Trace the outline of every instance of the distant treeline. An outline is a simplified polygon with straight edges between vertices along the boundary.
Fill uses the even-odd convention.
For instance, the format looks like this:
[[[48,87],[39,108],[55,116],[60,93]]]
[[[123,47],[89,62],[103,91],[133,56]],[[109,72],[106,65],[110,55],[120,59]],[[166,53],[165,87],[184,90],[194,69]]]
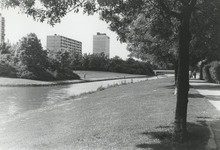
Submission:
[[[89,54],[90,55],[85,54],[82,56],[76,53],[71,52],[66,50],[55,50],[57,51],[49,50],[43,50],[40,41],[34,33],[31,33],[26,36],[22,38],[17,44],[12,45],[9,43],[4,43],[4,42],[0,44],[0,76],[5,77],[9,77],[31,79],[49,81],[56,80],[77,79],[81,78],[72,71],[77,70],[84,70],[105,71],[109,71],[114,72],[135,74],[148,75],[153,75],[152,67],[149,63],[137,61],[131,58],[124,60],[117,56],[110,59],[106,56],[103,53],[99,55]]]
[[[145,62],[138,61],[133,59],[134,58],[129,58],[126,60],[121,59],[120,57],[116,56],[112,58],[109,58],[102,53],[98,55],[96,54],[88,54],[90,55],[85,54],[82,56],[77,56],[78,58],[75,57],[73,64],[75,64],[72,69],[75,70],[87,70],[102,71],[106,71],[122,73],[136,74],[145,75],[152,75],[154,74],[152,68],[152,67],[149,63]]]

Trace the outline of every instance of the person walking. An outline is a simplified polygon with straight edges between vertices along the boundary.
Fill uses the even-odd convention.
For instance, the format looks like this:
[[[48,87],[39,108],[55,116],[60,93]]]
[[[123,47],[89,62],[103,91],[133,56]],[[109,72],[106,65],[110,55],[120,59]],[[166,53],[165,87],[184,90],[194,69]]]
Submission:
[[[196,79],[196,69],[195,71],[194,69],[193,74],[194,79]]]
[[[189,70],[189,78],[192,78],[192,72],[193,71]]]

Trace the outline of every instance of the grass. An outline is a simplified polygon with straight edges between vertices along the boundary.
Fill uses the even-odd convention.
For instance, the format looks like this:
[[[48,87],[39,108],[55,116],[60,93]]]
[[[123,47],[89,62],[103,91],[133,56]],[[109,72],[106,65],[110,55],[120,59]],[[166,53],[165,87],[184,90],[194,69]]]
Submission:
[[[129,83],[126,82],[126,79],[125,81],[121,81],[121,83],[120,84],[116,83],[115,83],[111,85],[106,86],[108,87],[103,87],[102,85],[95,90],[94,91],[84,92],[78,95],[73,95],[68,98],[66,98],[66,100],[71,99],[77,98],[83,95],[86,95],[91,94],[96,92],[105,90],[106,89],[118,86],[123,85],[125,85],[133,83],[133,81]],[[142,82],[144,81],[140,81],[138,82]]]
[[[75,71],[73,72],[77,74],[82,78],[80,79],[84,79],[84,72],[86,75],[86,79],[101,78],[109,78],[122,77],[141,76],[145,76],[143,75],[132,74],[120,73],[111,72],[101,71],[85,71],[81,70],[83,71],[77,70],[79,71]]]
[[[68,100],[47,109],[40,111],[29,113],[18,119],[0,126],[5,130],[1,130],[0,139],[0,148],[7,149],[17,147],[17,149],[79,149],[91,150],[96,149],[129,150],[139,149],[156,150],[205,150],[210,134],[206,122],[212,120],[216,120],[220,114],[205,98],[200,96],[194,89],[190,89],[190,95],[188,107],[188,124],[189,140],[185,143],[177,143],[172,141],[172,137],[176,98],[173,94],[174,89],[173,85],[173,78],[165,78],[131,84],[127,84],[123,86],[116,86],[113,88],[106,88],[94,93],[78,96],[77,100],[72,98]]]
[[[56,81],[40,81],[27,79],[13,78],[0,77],[0,86],[15,86],[19,87],[32,86],[47,86],[62,85],[75,83],[79,83],[82,81],[78,80],[74,80]],[[143,75],[128,74],[122,73],[107,72],[101,71],[74,71],[75,73],[79,75],[81,79],[84,79],[84,73],[86,73],[86,79],[106,79],[111,78],[109,79],[132,77],[147,77]]]

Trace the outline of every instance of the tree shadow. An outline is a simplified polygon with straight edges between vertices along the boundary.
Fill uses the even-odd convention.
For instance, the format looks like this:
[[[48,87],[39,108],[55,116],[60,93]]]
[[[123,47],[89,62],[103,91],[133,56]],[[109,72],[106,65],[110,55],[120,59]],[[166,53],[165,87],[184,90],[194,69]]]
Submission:
[[[167,128],[165,129],[172,128],[172,126],[166,125],[164,126],[157,126],[156,129],[160,128],[158,129],[165,128],[163,129]]]
[[[175,89],[175,85],[167,85],[169,86],[164,86],[164,88],[171,89]]]
[[[213,90],[220,90],[220,86],[217,85],[219,84],[205,82],[202,80],[191,80],[190,83],[192,83],[192,86],[193,88],[198,89],[205,89],[210,90],[208,89]],[[193,85],[193,82],[194,83],[200,83],[198,84]]]
[[[202,95],[197,93],[189,93],[188,96],[188,98],[203,98],[206,97]]]
[[[202,119],[211,119],[211,117],[198,116],[198,117],[195,118]]]
[[[213,90],[219,91],[220,90],[220,86],[208,85],[193,85],[192,87],[196,89],[200,89]]]
[[[198,123],[187,123],[188,131],[188,141],[184,143],[180,143],[173,140],[172,137],[172,132],[170,131],[159,131],[149,132],[147,131],[139,134],[149,137],[150,137],[151,141],[157,141],[155,142],[149,143],[149,142],[137,144],[136,147],[137,148],[144,149],[163,150],[169,150],[173,149],[180,150],[205,150],[209,139],[210,133],[209,129],[205,122],[200,120]],[[170,126],[164,126],[165,128],[169,127],[170,129]]]

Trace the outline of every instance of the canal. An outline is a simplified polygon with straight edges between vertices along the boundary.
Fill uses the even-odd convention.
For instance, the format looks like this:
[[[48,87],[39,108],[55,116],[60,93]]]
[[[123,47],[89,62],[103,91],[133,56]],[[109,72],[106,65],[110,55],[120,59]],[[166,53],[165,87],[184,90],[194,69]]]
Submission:
[[[34,110],[47,107],[69,99],[77,95],[84,93],[95,91],[99,88],[101,87],[105,88],[109,86],[118,84],[119,85],[125,83],[125,84],[133,82],[138,82],[146,80],[153,79],[154,78],[134,78],[132,79],[125,79],[113,80],[103,81],[93,82],[74,84],[65,85],[53,86],[31,87],[0,87],[0,122],[4,122],[8,120],[12,117],[15,117],[25,112]]]

